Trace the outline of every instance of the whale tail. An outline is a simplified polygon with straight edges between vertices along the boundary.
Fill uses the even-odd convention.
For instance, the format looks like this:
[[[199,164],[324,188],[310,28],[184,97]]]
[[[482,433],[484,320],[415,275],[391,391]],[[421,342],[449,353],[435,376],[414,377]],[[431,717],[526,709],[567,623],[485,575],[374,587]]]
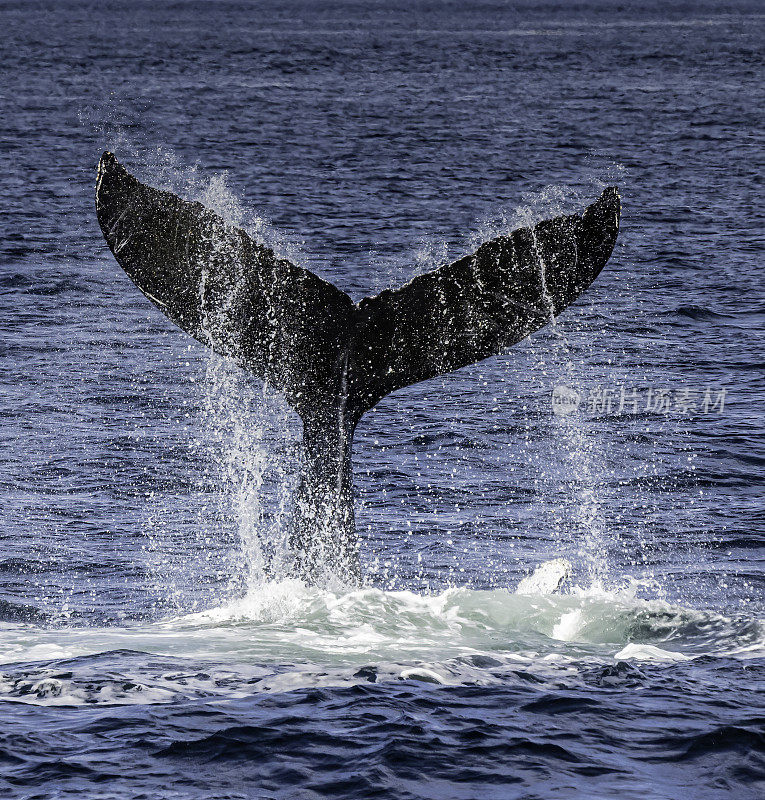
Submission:
[[[95,207],[102,232],[115,258],[141,291],[184,331],[281,391],[303,421],[304,453],[292,537],[296,573],[309,579],[326,566],[334,574],[358,578],[357,544],[353,516],[351,464],[352,435],[361,416],[390,392],[501,353],[552,320],[591,284],[610,257],[618,232],[621,200],[612,186],[581,214],[552,218],[483,243],[474,253],[412,280],[400,288],[354,303],[346,293],[311,272],[289,262],[197,202],[191,202],[140,183],[107,151],[99,161]]]

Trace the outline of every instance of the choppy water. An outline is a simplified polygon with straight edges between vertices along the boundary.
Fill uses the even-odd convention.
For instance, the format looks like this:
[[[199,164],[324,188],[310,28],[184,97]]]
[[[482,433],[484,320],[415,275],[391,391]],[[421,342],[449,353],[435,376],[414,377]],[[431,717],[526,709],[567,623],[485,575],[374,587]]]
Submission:
[[[487,3],[473,5],[154,3],[9,3],[0,5],[3,209],[0,219],[0,541],[0,795],[11,798],[676,798],[761,797],[765,789],[763,565],[765,456],[761,152],[764,17],[755,3],[654,5]],[[102,240],[93,210],[94,165],[107,146],[143,179],[202,200],[359,298],[455,257],[498,230],[586,205],[606,183],[619,183],[624,203],[621,238],[612,260],[582,301],[510,354],[389,396],[358,427],[355,458],[365,586],[318,589],[266,579],[289,518],[297,423],[282,401],[175,330],[121,273]],[[569,559],[572,571],[556,595],[520,581],[556,557]],[[582,406],[568,417],[552,414],[551,393],[560,384],[579,390]],[[599,403],[598,388],[612,392],[611,407]],[[668,413],[657,399],[659,389],[671,393]]]

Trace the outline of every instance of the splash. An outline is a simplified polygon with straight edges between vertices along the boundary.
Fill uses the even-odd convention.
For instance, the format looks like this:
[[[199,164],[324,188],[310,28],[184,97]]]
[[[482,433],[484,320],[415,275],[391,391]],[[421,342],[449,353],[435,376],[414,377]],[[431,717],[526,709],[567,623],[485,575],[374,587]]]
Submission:
[[[294,426],[289,410],[279,397],[254,381],[237,367],[224,359],[211,354],[205,369],[202,417],[209,466],[208,474],[217,490],[220,518],[233,528],[240,546],[237,556],[242,560],[235,568],[232,584],[234,590],[248,589],[260,585],[269,578],[283,576],[288,566],[287,532],[290,516],[289,506],[294,482],[293,476]]]
[[[566,579],[571,576],[572,566],[566,559],[556,559],[544,563],[537,568],[532,575],[526,577],[519,583],[515,593],[521,594],[551,594],[557,591]]]

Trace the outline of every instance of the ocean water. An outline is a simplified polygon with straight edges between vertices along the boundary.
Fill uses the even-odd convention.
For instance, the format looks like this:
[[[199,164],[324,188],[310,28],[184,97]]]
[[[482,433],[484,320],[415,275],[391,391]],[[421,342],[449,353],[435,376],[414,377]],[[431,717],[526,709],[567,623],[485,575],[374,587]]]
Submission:
[[[761,798],[765,793],[765,556],[765,276],[761,265],[765,14],[756,2],[716,3],[74,2],[2,2],[0,293],[0,797],[9,798],[326,798],[467,799],[510,798]],[[532,220],[580,209],[614,183],[623,196],[622,232],[611,260],[589,292],[552,325],[502,356],[388,396],[358,426],[354,457],[364,585],[269,580],[269,567],[284,545],[298,454],[299,421],[281,399],[174,328],[122,273],[102,239],[94,213],[95,164],[107,147],[144,181],[201,200],[289,257],[361,299],[472,250],[479,242]],[[556,386],[580,403],[572,414],[553,413]]]

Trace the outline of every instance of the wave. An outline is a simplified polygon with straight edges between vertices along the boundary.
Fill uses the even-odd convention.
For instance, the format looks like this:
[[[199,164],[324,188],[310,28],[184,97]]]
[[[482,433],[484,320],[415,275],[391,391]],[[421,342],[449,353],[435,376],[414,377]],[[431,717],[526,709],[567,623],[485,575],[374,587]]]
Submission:
[[[734,319],[733,315],[719,312],[703,306],[695,305],[680,305],[672,309],[661,312],[657,312],[657,316],[671,318],[676,316],[695,321],[710,321],[726,319]]]
[[[50,619],[48,615],[33,606],[25,604],[12,602],[0,598],[0,621],[9,622],[44,623]],[[1,571],[5,562],[0,562],[0,569]]]
[[[0,274],[0,294],[8,294],[16,292],[41,296],[55,296],[60,294],[82,292],[89,288],[90,282],[84,280],[78,275],[54,275],[28,274],[14,272],[12,273]]]

